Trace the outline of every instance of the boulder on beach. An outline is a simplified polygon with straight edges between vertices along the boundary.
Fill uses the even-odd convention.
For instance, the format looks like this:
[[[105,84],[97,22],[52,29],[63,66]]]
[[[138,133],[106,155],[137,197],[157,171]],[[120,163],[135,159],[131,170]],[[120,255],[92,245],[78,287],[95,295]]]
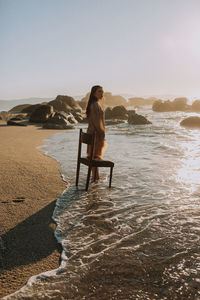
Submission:
[[[1,111],[0,114],[0,120],[4,120],[5,121],[9,120],[12,116],[12,114],[6,111]]]
[[[1,111],[0,114],[0,120],[8,121],[9,120],[17,121],[22,120],[26,120],[28,119],[27,114],[20,113],[16,114],[17,113],[12,113],[5,111]]]
[[[30,105],[26,107],[23,109],[22,108],[22,113],[32,114],[30,113],[32,113],[38,108],[42,105],[46,105],[48,103],[44,103],[40,104],[36,104]]]
[[[200,117],[196,116],[190,116],[190,117],[183,119],[180,123],[181,126],[188,127],[192,128],[197,129],[197,128],[200,129]]]
[[[29,120],[28,119],[27,114],[21,114],[23,113],[15,115],[14,116],[10,118],[10,120],[15,121]]]
[[[68,115],[64,112],[58,113],[60,112],[56,112],[55,114],[50,116],[43,126],[43,128],[48,129],[73,129],[74,127],[75,126],[71,125],[70,120],[68,120],[69,115]]]
[[[49,117],[53,114],[54,111],[52,106],[48,105],[41,105],[37,108],[31,113],[29,121],[35,123],[45,123]]]
[[[77,123],[78,121],[79,123],[83,121],[84,117],[83,114],[82,114],[79,112],[77,112],[73,111],[72,114],[74,117],[76,121],[77,119]]]
[[[58,95],[55,100],[50,101],[48,104],[54,107],[54,111],[58,112],[63,111],[68,113],[73,111],[78,112],[82,112],[82,109],[78,103],[71,97],[62,95]]]
[[[11,120],[8,120],[7,123],[7,125],[12,126],[26,126],[28,125],[22,122],[19,122]]]
[[[136,114],[130,114],[128,119],[128,123],[134,125],[141,125],[152,124],[151,122],[147,120],[144,116],[140,115],[139,115],[135,113]]]
[[[19,113],[23,112],[23,110],[33,105],[29,104],[22,104],[20,105],[14,106],[13,108],[8,111],[11,113]]]

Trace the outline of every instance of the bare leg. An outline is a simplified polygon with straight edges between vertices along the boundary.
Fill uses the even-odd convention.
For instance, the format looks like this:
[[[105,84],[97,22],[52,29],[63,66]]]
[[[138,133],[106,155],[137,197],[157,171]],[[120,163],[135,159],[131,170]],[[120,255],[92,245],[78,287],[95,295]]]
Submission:
[[[93,182],[96,178],[97,181],[99,178],[99,168],[97,167],[93,167],[92,170],[92,178]]]

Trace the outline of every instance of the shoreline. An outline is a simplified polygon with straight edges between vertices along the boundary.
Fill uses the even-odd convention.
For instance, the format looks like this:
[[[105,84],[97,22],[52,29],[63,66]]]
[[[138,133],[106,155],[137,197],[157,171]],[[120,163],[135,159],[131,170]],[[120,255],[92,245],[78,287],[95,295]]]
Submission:
[[[60,164],[54,159],[48,156],[41,150],[36,148],[43,145],[45,139],[61,130],[45,130],[33,125],[25,127],[11,126],[7,126],[5,122],[0,121],[0,138],[1,142],[0,153],[0,207],[1,211],[0,232],[2,238],[0,245],[1,254],[0,257],[1,268],[0,281],[0,298],[6,296],[15,292],[25,285],[29,278],[40,273],[58,268],[62,249],[54,236],[56,225],[52,219],[53,212],[55,208],[56,200],[62,193],[66,187],[59,170]]]

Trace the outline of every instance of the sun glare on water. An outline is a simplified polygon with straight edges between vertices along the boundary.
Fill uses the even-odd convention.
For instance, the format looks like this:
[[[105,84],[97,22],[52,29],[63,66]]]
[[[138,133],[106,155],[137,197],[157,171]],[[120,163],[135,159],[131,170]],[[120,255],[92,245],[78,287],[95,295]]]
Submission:
[[[200,143],[196,137],[195,141],[197,142],[188,143],[188,142],[183,143],[182,146],[184,150],[184,158],[182,158],[180,162],[180,166],[177,170],[176,179],[177,183],[186,188],[190,193],[194,193],[200,186]],[[194,135],[198,134],[199,136],[199,132],[195,131]]]

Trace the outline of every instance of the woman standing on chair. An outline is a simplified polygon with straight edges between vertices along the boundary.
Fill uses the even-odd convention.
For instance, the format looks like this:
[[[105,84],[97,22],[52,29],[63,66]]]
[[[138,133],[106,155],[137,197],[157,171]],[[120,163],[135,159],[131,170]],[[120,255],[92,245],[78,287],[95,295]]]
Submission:
[[[88,119],[88,128],[87,133],[94,134],[92,133],[96,132],[96,139],[94,149],[94,159],[101,160],[106,147],[105,134],[104,115],[103,110],[101,106],[101,100],[103,99],[104,93],[103,89],[101,86],[97,85],[92,87],[87,106],[86,110],[86,114]],[[92,178],[93,180],[97,179],[98,181],[99,177],[99,172],[98,168],[94,167],[93,169],[92,167]],[[87,156],[90,156],[91,146],[88,146],[87,152]]]

